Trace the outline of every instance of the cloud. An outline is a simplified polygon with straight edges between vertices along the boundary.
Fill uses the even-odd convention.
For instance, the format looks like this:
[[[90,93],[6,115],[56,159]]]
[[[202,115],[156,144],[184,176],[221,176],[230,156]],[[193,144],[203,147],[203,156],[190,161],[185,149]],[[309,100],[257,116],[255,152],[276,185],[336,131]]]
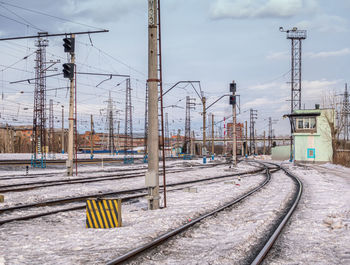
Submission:
[[[340,50],[334,51],[330,51],[316,52],[318,53],[313,52],[309,52],[305,54],[307,56],[311,58],[325,58],[337,56],[342,56],[350,54],[350,50],[349,48],[345,48]]]
[[[281,86],[281,84],[276,82],[268,82],[270,83],[266,83],[254,85],[248,87],[248,89],[253,90],[265,90],[275,88],[279,86]]]
[[[285,59],[290,57],[290,54],[286,51],[282,51],[284,52],[270,52],[266,57],[266,59],[273,60]]]
[[[296,26],[301,29],[305,29],[310,30],[322,32],[330,32],[334,33],[335,32],[340,33],[349,31],[348,30],[348,24],[347,20],[343,18],[338,16],[333,16],[324,14],[322,15],[318,15],[311,20],[304,20],[297,23]]]
[[[62,11],[65,15],[76,19],[77,17],[79,21],[85,20],[97,23],[103,23],[117,21],[123,16],[133,11],[137,7],[144,4],[142,0],[132,0],[134,1],[127,0],[109,1],[103,0],[99,1],[91,0],[80,1],[68,0],[67,3]]]
[[[302,81],[302,100],[308,100],[317,98],[321,99],[322,97],[326,92],[331,90],[335,88],[342,80],[330,80],[322,79],[320,80],[311,80],[313,81],[306,80]]]
[[[273,101],[272,100],[267,98],[264,98],[260,97],[262,98],[257,98],[251,101],[246,102],[243,106],[243,109],[255,107],[267,105],[273,104],[275,102]]]
[[[243,18],[286,18],[293,17],[301,13],[306,12],[313,10],[314,11],[317,6],[317,2],[314,0],[216,0],[210,9],[212,18],[219,19],[232,18],[236,19]]]

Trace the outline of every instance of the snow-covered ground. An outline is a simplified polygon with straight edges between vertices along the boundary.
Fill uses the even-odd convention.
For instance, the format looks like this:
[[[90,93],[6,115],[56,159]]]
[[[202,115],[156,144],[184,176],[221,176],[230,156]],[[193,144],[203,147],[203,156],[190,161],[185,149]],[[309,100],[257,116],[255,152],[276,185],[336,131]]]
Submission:
[[[275,219],[281,214],[292,195],[294,185],[291,179],[281,172],[272,175],[272,179],[270,183],[255,195],[249,197],[240,204],[213,217],[203,221],[196,227],[178,236],[176,240],[171,240],[164,246],[160,246],[155,250],[132,263],[130,264],[238,264],[244,264],[251,251],[259,241],[267,232],[271,227]]]
[[[167,196],[168,208],[148,212],[146,199],[141,199],[135,203],[124,203],[122,209],[123,227],[115,229],[85,229],[85,210],[61,213],[27,221],[8,223],[0,227],[0,264],[102,264],[137,246],[150,241],[154,237],[228,201],[258,185],[265,178],[260,174],[253,176],[244,176],[240,182],[234,177],[217,182],[193,184],[197,192],[188,192],[184,190],[169,191]],[[315,166],[311,169],[303,166],[295,167],[288,163],[284,163],[290,170],[298,175],[305,185],[300,204],[267,258],[264,264],[350,264],[349,242],[350,212],[350,177],[346,168],[335,168],[331,165]],[[136,263],[162,264],[240,264],[254,244],[263,236],[286,203],[291,193],[292,181],[280,171],[272,175],[272,181],[264,188],[229,211],[225,211],[203,222],[164,246],[154,250],[152,255],[146,254]],[[5,202],[0,207],[82,194],[144,186],[144,177],[119,181],[115,180],[94,183],[52,187],[5,195]],[[238,165],[238,170],[229,171],[227,166],[193,170],[181,173],[168,174],[168,183],[251,170],[254,167],[243,162]],[[89,165],[86,173],[82,173],[77,177],[99,175],[100,165]],[[190,162],[172,161],[168,164],[178,168],[186,166],[190,168],[191,164],[202,164],[200,160]],[[118,166],[103,167],[107,171],[118,171]],[[48,179],[65,177],[62,171]],[[269,161],[267,156],[264,161]]]
[[[12,159],[19,160],[30,160],[33,154],[29,153],[0,153],[0,160],[14,160]],[[46,157],[47,160],[58,159],[64,159],[64,160],[68,158],[68,154],[66,152],[65,154],[59,153],[55,153],[51,154],[47,154]],[[107,153],[103,153],[105,154],[94,154],[94,158],[100,159],[105,158],[116,158],[123,159],[125,155],[111,155]],[[90,154],[88,154],[78,153],[77,155],[78,159],[90,159]],[[134,157],[136,157],[140,158],[144,156],[141,154],[135,154]]]
[[[264,264],[318,264],[350,264],[350,176],[348,168],[341,167],[328,164],[329,165],[306,167],[296,167],[289,165],[290,170],[298,176],[303,183],[304,189],[302,197],[298,207],[287,226],[284,230],[267,257]]]
[[[147,204],[146,199],[141,199],[138,203],[130,204],[124,204],[122,212],[123,218],[123,228],[105,230],[101,229],[85,229],[85,211],[67,212],[27,221],[9,223],[0,227],[0,260],[4,260],[6,264],[102,264],[129,249],[146,242],[151,238],[192,218],[240,195],[260,183],[265,178],[261,175],[242,177],[238,185],[232,182],[227,183],[227,180],[209,184],[200,183],[193,185],[198,191],[193,193],[182,190],[168,192],[168,208],[152,211],[145,211]],[[210,176],[233,173],[225,166],[184,173],[176,173],[174,178],[169,178],[169,182]],[[55,190],[45,189],[45,196],[41,194],[39,198],[54,197],[56,192],[60,197],[71,192],[56,187]],[[254,167],[241,163],[238,167],[239,171],[246,171]],[[26,193],[31,201],[38,199]],[[10,201],[20,201],[13,197],[9,197]],[[135,188],[135,179],[133,183],[128,183]],[[143,186],[144,179],[138,181]],[[84,185],[84,193],[89,185]],[[111,184],[104,183],[104,188]],[[73,193],[80,192],[77,188]],[[238,184],[237,178],[233,178],[236,182]],[[96,187],[90,187],[92,189],[99,189]],[[96,186],[101,184],[93,184]]]
[[[0,208],[14,206],[20,204],[24,204],[40,202],[50,200],[77,196],[81,195],[96,194],[100,192],[109,192],[140,188],[144,188],[144,176],[134,178],[117,180],[108,180],[100,182],[93,182],[81,184],[75,184],[59,186],[53,186],[20,192],[8,193],[5,194],[5,203],[0,204]],[[171,173],[167,174],[167,184],[190,180],[199,179],[211,176],[220,175],[229,175],[234,173],[247,171],[251,169],[255,169],[255,167],[245,164],[241,164],[236,171],[227,171],[227,166],[218,166],[211,168],[207,168],[199,170],[195,170],[195,167],[189,166],[192,164],[197,164],[197,161],[187,162],[179,162],[173,161],[168,165],[174,165],[174,169],[179,168],[185,169],[187,171],[176,173]],[[96,170],[96,172],[92,173],[87,172],[79,174],[79,178],[86,176],[87,177],[94,177],[99,176],[102,174]],[[69,179],[73,179],[76,177],[68,177],[63,174],[57,177],[51,177],[47,180]],[[6,180],[5,184],[18,183],[18,180]],[[116,171],[113,173],[118,173],[118,167],[112,167]],[[162,178],[160,178],[160,184],[162,184]],[[36,179],[27,182],[36,181],[38,180]],[[44,176],[39,179],[43,180]]]

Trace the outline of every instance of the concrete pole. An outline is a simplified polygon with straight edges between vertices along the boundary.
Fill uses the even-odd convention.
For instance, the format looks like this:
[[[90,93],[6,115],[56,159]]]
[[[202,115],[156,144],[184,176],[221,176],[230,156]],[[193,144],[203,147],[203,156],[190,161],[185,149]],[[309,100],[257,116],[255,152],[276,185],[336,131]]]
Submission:
[[[149,96],[148,101],[148,170],[146,174],[145,181],[146,186],[148,189],[148,209],[150,210],[159,209],[159,148],[158,115],[158,77],[157,38],[157,1],[153,0],[148,0],[148,80],[147,80]]]
[[[66,163],[67,163],[67,175],[72,177],[73,173],[73,165],[74,135],[74,100],[75,90],[74,83],[75,75],[70,81],[70,89],[69,110],[69,122],[68,143],[68,159]],[[71,52],[71,63],[75,64],[75,54]],[[75,38],[75,37],[74,33],[73,35],[72,33],[71,38]]]
[[[213,160],[214,158],[214,151],[215,153],[214,146],[214,114],[210,115],[212,116],[212,130],[211,134],[212,140],[212,149],[211,147],[212,151],[211,149],[212,155]]]
[[[179,129],[178,128],[178,133],[176,139],[176,155],[177,155],[180,153],[178,152],[180,148],[180,134],[181,130]]]
[[[64,126],[64,107],[62,104],[62,127],[61,146],[62,154],[64,154],[65,150],[64,146],[65,142]]]
[[[265,136],[265,132],[264,130],[263,139],[263,155],[267,154],[266,153],[265,139],[266,135]]]
[[[195,134],[194,136],[194,131],[192,131],[191,144],[191,156],[195,155],[194,154],[194,140]]]
[[[91,144],[90,148],[90,150],[91,160],[93,157],[93,130],[94,132],[93,123],[93,116],[92,113],[90,117],[91,119],[91,125],[90,140],[90,146]]]
[[[247,130],[247,121],[245,121],[245,144],[246,146],[245,150],[245,154],[248,154],[248,145]]]
[[[207,152],[206,147],[206,97],[202,97],[203,113],[203,142],[202,151],[203,159],[203,163],[206,163],[206,156]]]
[[[120,122],[118,119],[117,124],[117,140],[116,151],[118,152],[120,149]]]
[[[237,162],[237,158],[236,149],[237,145],[236,128],[236,102],[234,102],[233,106],[232,104],[233,112],[233,147],[232,145],[233,151],[233,165],[236,166]],[[233,94],[235,98],[235,93],[233,93]]]
[[[223,151],[223,155],[226,155],[226,121],[224,116],[224,140]]]

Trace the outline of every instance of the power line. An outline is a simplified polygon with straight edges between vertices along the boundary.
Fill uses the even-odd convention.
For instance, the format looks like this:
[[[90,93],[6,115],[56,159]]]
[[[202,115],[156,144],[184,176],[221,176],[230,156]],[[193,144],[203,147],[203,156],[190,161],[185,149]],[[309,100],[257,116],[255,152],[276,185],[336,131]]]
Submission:
[[[0,3],[6,5],[21,9],[26,11],[38,14],[49,17],[57,19],[68,22],[79,25],[97,29],[101,30],[102,28],[95,27],[93,26],[78,22],[68,19],[59,17],[57,16],[51,15],[47,13],[42,12],[35,10],[23,7],[12,4],[7,3],[2,1],[0,1]]]

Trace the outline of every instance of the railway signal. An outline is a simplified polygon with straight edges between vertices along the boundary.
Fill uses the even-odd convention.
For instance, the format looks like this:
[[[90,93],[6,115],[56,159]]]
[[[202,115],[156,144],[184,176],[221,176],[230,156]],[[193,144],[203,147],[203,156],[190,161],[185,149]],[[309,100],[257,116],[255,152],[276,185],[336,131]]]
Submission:
[[[63,64],[63,74],[64,78],[69,78],[71,81],[74,77],[74,73],[75,65],[74,63],[67,63]]]
[[[232,83],[230,83],[230,93],[231,91],[232,95],[230,95],[230,105],[232,105],[233,115],[233,137],[232,157],[233,165],[236,166],[237,162],[236,145],[237,147],[236,128],[236,85],[235,81],[232,81]]]
[[[65,38],[63,39],[64,45],[63,43],[64,48],[64,52],[66,52],[73,53],[75,50],[75,39],[71,37],[69,38]]]

